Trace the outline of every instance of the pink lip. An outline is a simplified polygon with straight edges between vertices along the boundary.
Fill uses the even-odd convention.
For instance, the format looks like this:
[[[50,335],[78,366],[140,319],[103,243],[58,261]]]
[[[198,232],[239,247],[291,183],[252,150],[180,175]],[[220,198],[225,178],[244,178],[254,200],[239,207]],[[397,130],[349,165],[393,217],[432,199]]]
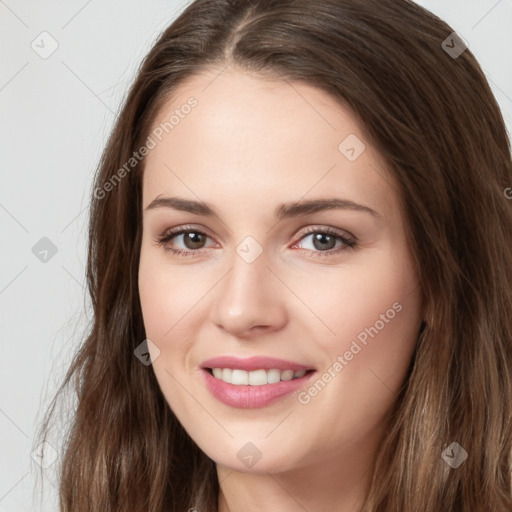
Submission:
[[[199,366],[202,368],[224,368],[241,369],[247,371],[252,371],[260,369],[271,369],[290,370],[297,371],[314,369],[309,367],[289,361],[262,356],[255,356],[245,359],[229,356],[221,356],[206,360]]]
[[[312,371],[305,374],[303,377],[286,381],[281,381],[277,383],[258,386],[229,384],[214,377],[205,367],[201,371],[207,387],[214,397],[226,405],[237,408],[260,408],[271,404],[280,398],[293,392],[306,385],[307,383],[316,372]],[[212,367],[224,367],[233,368],[233,365],[219,366]],[[262,368],[261,365],[254,369]],[[213,361],[217,364],[217,360],[209,360]],[[276,360],[272,360],[274,365]],[[298,369],[307,369],[303,367]]]

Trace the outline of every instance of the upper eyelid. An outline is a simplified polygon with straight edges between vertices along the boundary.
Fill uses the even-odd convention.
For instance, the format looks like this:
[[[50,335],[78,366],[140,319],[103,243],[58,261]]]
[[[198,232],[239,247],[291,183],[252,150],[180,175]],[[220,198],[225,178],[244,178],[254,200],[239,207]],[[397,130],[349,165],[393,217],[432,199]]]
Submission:
[[[294,237],[298,237],[294,244],[300,241],[305,237],[315,233],[316,232],[325,232],[331,235],[352,240],[352,241],[357,242],[357,237],[342,229],[329,226],[315,225],[313,224],[300,229]],[[184,234],[187,232],[197,232],[205,235],[213,241],[215,237],[212,236],[207,229],[202,227],[198,228],[190,225],[178,226],[180,227],[166,229],[158,238],[164,238],[168,236],[171,239]]]

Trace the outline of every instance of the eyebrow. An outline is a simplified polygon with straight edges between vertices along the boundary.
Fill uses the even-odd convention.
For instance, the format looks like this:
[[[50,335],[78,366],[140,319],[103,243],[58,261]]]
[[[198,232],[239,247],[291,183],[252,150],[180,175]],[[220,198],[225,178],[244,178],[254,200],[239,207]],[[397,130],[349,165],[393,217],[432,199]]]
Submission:
[[[333,198],[320,199],[282,203],[274,210],[274,215],[277,219],[281,220],[324,211],[335,210],[350,210],[368,213],[380,220],[384,219],[381,214],[367,206],[352,201],[347,199]],[[146,211],[162,207],[166,207],[199,215],[220,218],[216,210],[213,206],[206,203],[177,197],[157,197],[143,210]]]

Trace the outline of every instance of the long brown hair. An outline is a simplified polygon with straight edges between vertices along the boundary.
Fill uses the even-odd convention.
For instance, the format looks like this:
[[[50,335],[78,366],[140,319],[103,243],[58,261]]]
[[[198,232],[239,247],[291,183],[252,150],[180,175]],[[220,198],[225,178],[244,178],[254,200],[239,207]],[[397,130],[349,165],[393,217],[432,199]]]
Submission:
[[[196,0],[164,31],[142,63],[101,158],[91,196],[87,278],[94,320],[43,422],[42,439],[46,437],[57,397],[73,382],[77,402],[58,470],[61,511],[183,512],[193,507],[200,511],[216,511],[219,487],[214,463],[190,439],[164,399],[151,367],[140,363],[133,353],[145,338],[137,286],[141,231],[141,177],[145,159],[125,165],[147,140],[150,126],[163,104],[184,80],[206,69],[224,70],[229,64],[257,76],[304,82],[322,89],[351,110],[364,128],[364,133],[397,179],[399,198],[410,245],[419,272],[426,317],[406,381],[390,414],[392,423],[377,456],[365,512],[452,512],[479,511],[510,512],[512,508],[512,201],[506,191],[512,187],[511,149],[502,115],[483,72],[469,49],[464,48],[449,25],[413,2],[401,0]],[[469,454],[463,464],[454,469],[442,456],[455,441]]]

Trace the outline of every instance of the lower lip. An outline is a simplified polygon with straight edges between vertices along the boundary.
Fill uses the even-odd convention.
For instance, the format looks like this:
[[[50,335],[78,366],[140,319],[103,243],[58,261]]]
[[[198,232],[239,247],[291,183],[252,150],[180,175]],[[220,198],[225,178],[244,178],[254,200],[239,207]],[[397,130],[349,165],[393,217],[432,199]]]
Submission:
[[[247,409],[264,407],[291,393],[303,387],[315,372],[309,372],[300,378],[294,379],[287,381],[280,381],[279,383],[256,386],[246,385],[235,385],[227,383],[220,379],[215,378],[208,370],[202,368],[202,373],[204,377],[207,387],[214,397],[228,406]]]

